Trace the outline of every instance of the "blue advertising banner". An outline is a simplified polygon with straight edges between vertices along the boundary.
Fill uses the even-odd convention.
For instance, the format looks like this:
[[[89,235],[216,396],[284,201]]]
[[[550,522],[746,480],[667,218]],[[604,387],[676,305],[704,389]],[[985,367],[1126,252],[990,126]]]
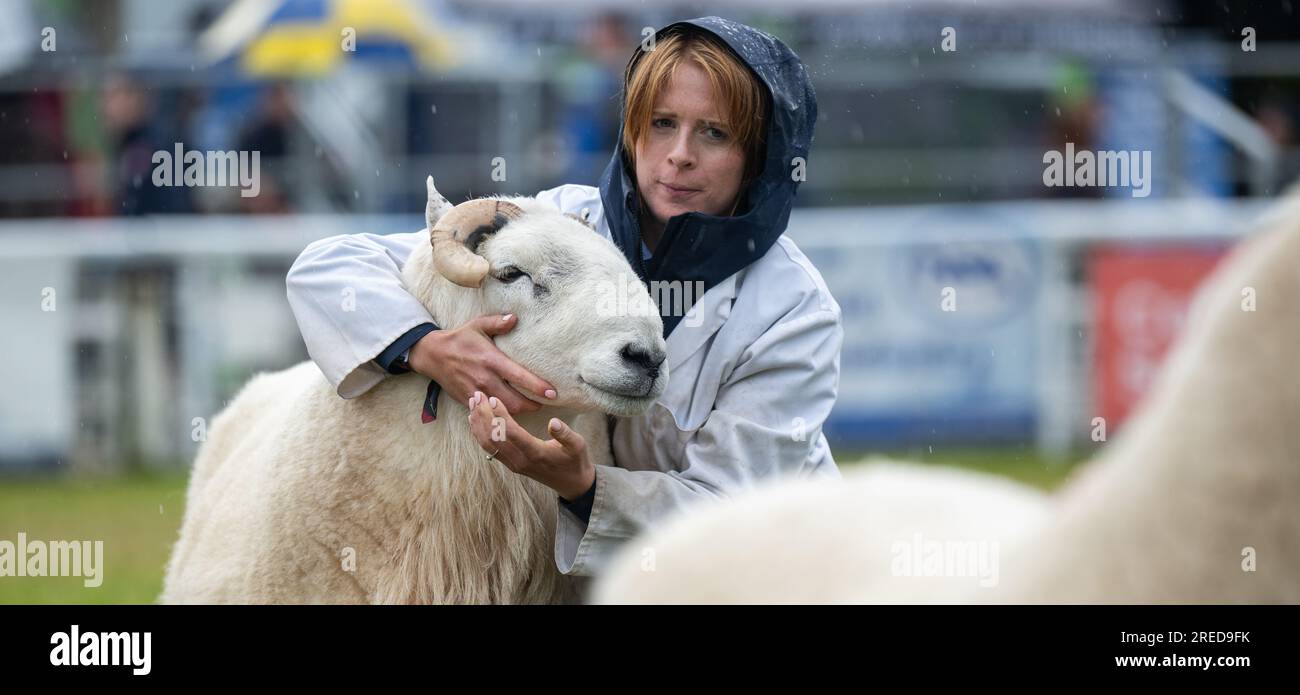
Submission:
[[[1023,441],[1032,439],[1035,427],[1037,306],[1042,280],[1039,244],[1024,238],[964,240],[957,234],[950,241],[848,246],[835,249],[812,248],[807,251],[842,308],[845,333],[839,399],[826,430],[833,443],[849,442],[866,446],[951,441]],[[974,220],[937,213],[921,217],[920,224],[967,230],[974,226],[1005,224],[1001,219]]]

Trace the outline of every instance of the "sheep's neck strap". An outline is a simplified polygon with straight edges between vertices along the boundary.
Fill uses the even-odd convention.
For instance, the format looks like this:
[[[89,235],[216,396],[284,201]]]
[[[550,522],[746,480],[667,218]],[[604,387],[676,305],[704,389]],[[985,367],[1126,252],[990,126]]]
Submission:
[[[430,380],[423,403],[421,419],[423,424],[427,424],[436,420],[437,414],[437,402],[441,389],[440,385],[435,380]]]

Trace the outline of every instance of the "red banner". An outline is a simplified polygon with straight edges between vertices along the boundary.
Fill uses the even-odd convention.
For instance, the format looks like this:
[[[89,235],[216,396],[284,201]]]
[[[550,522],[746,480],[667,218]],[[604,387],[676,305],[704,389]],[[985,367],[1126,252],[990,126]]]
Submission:
[[[1093,400],[1109,431],[1114,432],[1147,389],[1184,322],[1189,304],[1196,289],[1226,252],[1224,247],[1189,246],[1155,247],[1105,246],[1094,249],[1089,258],[1089,280],[1093,295]]]

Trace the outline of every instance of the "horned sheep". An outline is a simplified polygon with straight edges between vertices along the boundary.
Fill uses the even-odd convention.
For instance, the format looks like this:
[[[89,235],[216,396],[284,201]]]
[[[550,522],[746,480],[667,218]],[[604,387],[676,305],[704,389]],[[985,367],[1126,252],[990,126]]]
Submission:
[[[340,399],[313,363],[305,362],[286,370],[254,377],[215,420],[193,466],[183,523],[169,563],[162,602],[315,603],[542,603],[575,601],[579,588],[556,570],[553,550],[557,505],[555,492],[487,458],[469,432],[467,405],[441,395],[434,421],[424,424],[418,411],[429,381],[412,374],[386,379],[358,399]],[[450,206],[429,180],[426,215],[431,241],[414,252],[403,269],[403,281],[441,327],[452,328],[484,314],[517,314],[516,328],[495,339],[502,352],[555,387],[560,397],[516,418],[521,426],[544,440],[548,419],[559,416],[585,437],[596,466],[611,463],[605,417],[634,415],[649,407],[664,390],[668,370],[648,372],[625,355],[665,354],[661,320],[656,313],[601,315],[590,310],[598,292],[635,276],[620,251],[579,219],[531,197],[492,197]]]

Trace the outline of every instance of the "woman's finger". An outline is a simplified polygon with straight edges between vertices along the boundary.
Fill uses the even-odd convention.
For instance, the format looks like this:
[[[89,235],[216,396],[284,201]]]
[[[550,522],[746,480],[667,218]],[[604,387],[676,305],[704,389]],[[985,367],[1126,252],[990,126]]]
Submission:
[[[485,335],[490,337],[507,333],[514,328],[518,318],[512,313],[502,315],[494,314],[486,315],[473,319],[469,323],[473,325]]]
[[[585,441],[583,437],[561,420],[553,417],[548,424],[548,431],[554,440],[559,443],[564,450],[570,454],[581,455],[585,449]]]
[[[467,403],[470,412],[468,418],[470,425],[471,432],[479,445],[490,452],[495,448],[491,439],[492,414],[490,410],[484,407],[485,396],[480,392],[476,391],[470,398]]]
[[[476,391],[469,401],[471,413],[471,423],[472,429],[477,427],[482,437],[484,437],[490,442],[500,443],[506,441],[505,420],[499,420],[490,403],[500,401],[480,391]],[[480,444],[484,444],[484,440],[480,438]]]
[[[511,470],[518,473],[529,463],[529,458],[520,450],[519,438],[531,438],[531,436],[511,418],[500,399],[476,391],[469,401],[471,429],[479,446],[486,452],[504,464]]]
[[[489,385],[489,392],[497,396],[505,403],[507,411],[512,414],[523,412],[533,412],[541,408],[540,404],[528,398],[509,384],[494,377],[493,383]]]
[[[486,402],[494,417],[501,418],[500,424],[506,435],[506,440],[514,447],[529,461],[537,461],[539,456],[545,452],[544,442],[534,436],[516,422],[511,416],[500,399],[489,397]]]
[[[517,364],[502,353],[491,365],[498,377],[523,391],[535,394],[535,397],[544,401],[553,400],[557,397],[556,390],[548,383]]]

